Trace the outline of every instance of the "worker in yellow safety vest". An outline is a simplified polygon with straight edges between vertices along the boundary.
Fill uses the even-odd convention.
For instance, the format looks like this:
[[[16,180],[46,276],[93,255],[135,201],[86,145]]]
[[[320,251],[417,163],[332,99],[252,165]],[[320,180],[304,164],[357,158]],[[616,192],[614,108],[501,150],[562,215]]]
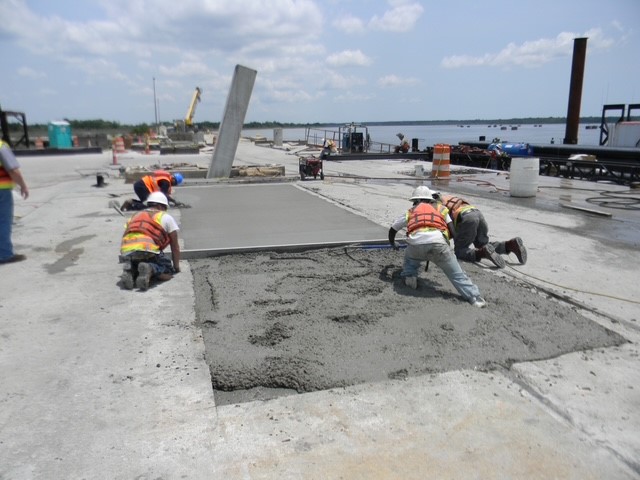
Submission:
[[[515,237],[507,241],[489,242],[489,227],[481,211],[463,198],[451,195],[445,195],[435,192],[435,198],[443,202],[450,212],[452,216],[456,232],[454,251],[458,259],[466,261],[476,262],[486,258],[499,268],[503,268],[507,265],[501,255],[515,254],[520,264],[525,264],[527,260],[527,250],[521,237]]]
[[[26,255],[14,253],[12,241],[12,229],[14,210],[13,190],[16,185],[19,187],[22,198],[26,200],[29,195],[29,189],[22,175],[19,164],[15,156],[8,143],[0,140],[0,264],[12,263],[22,261],[26,259]]]

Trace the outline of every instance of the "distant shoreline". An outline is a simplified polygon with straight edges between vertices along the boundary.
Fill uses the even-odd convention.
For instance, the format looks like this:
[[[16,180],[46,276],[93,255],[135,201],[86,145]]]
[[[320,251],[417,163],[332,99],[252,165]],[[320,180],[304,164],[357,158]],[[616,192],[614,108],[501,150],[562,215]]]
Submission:
[[[532,125],[566,124],[566,118],[558,117],[548,117],[544,118],[533,117],[529,118],[456,120],[425,120],[350,122],[310,123],[253,122],[248,122],[243,125],[243,130],[254,130],[280,128],[290,129],[340,127],[352,124],[367,126],[396,126],[400,127],[410,125],[418,126],[457,125],[467,126],[472,125],[488,125],[507,126]],[[68,120],[73,131],[91,131],[95,132],[132,130],[144,125],[150,129],[153,125],[144,124],[132,125],[122,124],[100,120]],[[194,127],[202,131],[219,130],[219,122],[204,122],[194,122]],[[591,124],[600,125],[601,117],[584,117],[579,120],[579,124]],[[29,130],[41,132],[48,129],[48,124],[28,124]],[[619,117],[606,117],[607,121],[615,122]],[[162,122],[161,125],[169,126],[168,122]]]

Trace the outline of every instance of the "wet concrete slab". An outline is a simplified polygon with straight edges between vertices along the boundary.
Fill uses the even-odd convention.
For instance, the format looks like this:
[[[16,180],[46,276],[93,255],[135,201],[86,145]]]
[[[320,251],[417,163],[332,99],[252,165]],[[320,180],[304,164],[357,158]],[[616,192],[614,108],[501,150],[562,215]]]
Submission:
[[[489,302],[489,308],[479,309],[470,305],[457,294],[442,271],[435,264],[421,275],[417,291],[405,286],[400,277],[403,253],[379,248],[341,247],[291,253],[257,252],[191,261],[196,297],[196,315],[201,325],[217,405],[272,398],[278,396],[423,375],[429,373],[465,369],[487,371],[510,368],[513,363],[557,357],[565,353],[624,344],[624,338],[586,318],[570,306],[554,300],[526,284],[496,275],[480,265],[464,264],[465,268]]]
[[[181,230],[186,258],[190,252],[197,252],[230,249],[272,248],[285,245],[296,245],[346,243],[366,241],[386,241],[387,229],[371,221],[290,184],[223,185],[185,187],[180,189],[180,200],[190,205],[189,209],[183,209],[181,215]]]

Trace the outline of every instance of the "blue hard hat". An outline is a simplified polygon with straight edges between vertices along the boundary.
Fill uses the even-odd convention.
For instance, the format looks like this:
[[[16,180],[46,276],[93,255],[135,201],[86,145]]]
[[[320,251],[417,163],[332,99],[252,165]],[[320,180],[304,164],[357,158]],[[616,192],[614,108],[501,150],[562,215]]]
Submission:
[[[182,174],[178,173],[174,173],[173,176],[175,179],[176,184],[179,185],[183,183],[183,178]]]

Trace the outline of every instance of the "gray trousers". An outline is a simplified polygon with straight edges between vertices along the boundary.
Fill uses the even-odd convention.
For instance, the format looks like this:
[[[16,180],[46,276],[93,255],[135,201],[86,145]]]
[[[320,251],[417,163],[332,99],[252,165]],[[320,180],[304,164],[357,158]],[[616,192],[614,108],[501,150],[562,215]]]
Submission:
[[[489,242],[489,227],[483,215],[480,210],[475,209],[469,210],[459,215],[455,227],[456,232],[454,240],[454,251],[457,258],[461,260],[472,262],[476,262],[476,256],[475,249],[480,248],[490,243],[494,247],[496,252],[500,254],[507,254],[506,249],[505,242]]]

